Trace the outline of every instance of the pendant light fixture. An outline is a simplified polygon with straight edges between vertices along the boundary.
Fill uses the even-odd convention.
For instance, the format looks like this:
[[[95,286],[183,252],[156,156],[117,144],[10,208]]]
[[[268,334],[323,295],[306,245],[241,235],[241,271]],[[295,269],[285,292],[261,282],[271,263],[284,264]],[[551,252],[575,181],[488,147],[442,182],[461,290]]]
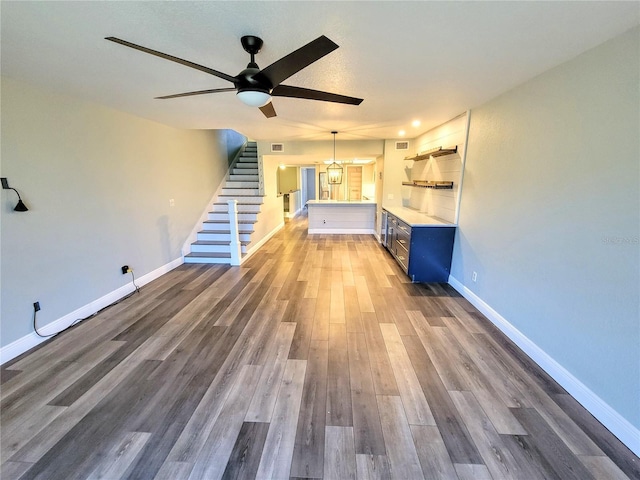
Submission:
[[[342,183],[343,169],[336,161],[336,137],[337,131],[332,131],[333,137],[334,148],[333,157],[333,162],[327,169],[328,183],[333,185]]]

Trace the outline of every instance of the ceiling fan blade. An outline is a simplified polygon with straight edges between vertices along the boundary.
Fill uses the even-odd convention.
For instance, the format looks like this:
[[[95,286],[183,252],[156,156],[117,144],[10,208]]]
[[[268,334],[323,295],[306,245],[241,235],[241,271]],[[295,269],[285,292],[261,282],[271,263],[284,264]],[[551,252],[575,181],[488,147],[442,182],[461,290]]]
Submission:
[[[169,95],[165,96],[155,97],[155,99],[169,99],[181,97],[200,95],[205,94],[216,93],[221,92],[236,91],[236,89],[232,87],[228,88],[210,89],[207,90],[195,91],[177,94]]]
[[[355,105],[359,105],[363,100],[363,99],[336,94],[327,92],[298,87],[285,85],[279,85],[273,89],[271,95],[273,96],[297,98],[323,101]]]
[[[233,83],[237,82],[237,78],[224,73],[186,60],[151,49],[114,37],[105,37],[105,39],[146,53],[184,65],[204,72],[229,81]]]
[[[338,45],[323,35],[295,51],[278,60],[262,70],[253,77],[258,80],[267,78],[273,87],[277,86],[283,81],[291,76],[339,47]]]
[[[271,101],[268,104],[264,106],[259,108],[262,112],[267,118],[271,118],[276,116],[276,113],[273,105]]]

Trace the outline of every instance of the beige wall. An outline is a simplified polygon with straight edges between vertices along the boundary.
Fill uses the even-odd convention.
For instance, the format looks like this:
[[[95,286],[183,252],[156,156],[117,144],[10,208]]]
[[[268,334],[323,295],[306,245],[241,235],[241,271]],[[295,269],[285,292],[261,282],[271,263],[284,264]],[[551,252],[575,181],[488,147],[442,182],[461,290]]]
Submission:
[[[279,156],[264,155],[259,144],[258,144],[258,155],[262,162],[263,167],[264,193],[263,203],[261,206],[261,211],[258,217],[258,221],[254,226],[255,230],[251,238],[250,253],[255,252],[255,249],[260,247],[271,235],[284,226],[284,212],[283,197],[279,196],[278,185],[278,175],[280,160]]]
[[[316,189],[318,180],[318,174],[325,171],[328,165],[324,162],[333,159],[333,140],[325,141],[308,141],[278,142],[283,144],[284,148],[282,152],[274,153],[270,152],[272,141],[258,141],[258,150],[261,155],[277,160],[281,164],[291,167],[308,165],[316,167]],[[384,140],[336,140],[336,156],[338,161],[349,162],[355,159],[369,159],[373,162],[384,153]],[[373,178],[375,166],[371,165],[363,168],[363,192],[371,194],[375,190]],[[347,199],[346,190],[346,181],[342,185],[331,186],[331,198],[339,200]],[[289,191],[281,187],[280,191],[284,192]],[[320,190],[316,193],[320,199]],[[298,183],[296,188],[300,188]]]
[[[228,135],[226,131],[191,131],[175,129],[106,108],[48,92],[2,78],[1,141],[2,174],[19,191],[30,210],[25,213],[13,212],[14,192],[3,190],[1,201],[1,272],[2,292],[1,319],[2,347],[30,334],[34,301],[39,301],[42,308],[38,315],[39,325],[43,326],[129,283],[132,278],[120,272],[121,265],[130,265],[138,278],[181,257],[181,246],[227,171],[229,151],[237,147],[238,134]],[[169,199],[174,199],[175,206],[169,207]]]
[[[297,190],[300,188],[299,183],[299,168],[297,167],[285,166],[285,168],[278,168],[277,174],[278,184],[278,192],[282,194]]]
[[[636,28],[530,81],[471,111],[471,123],[458,231],[453,258],[452,276],[497,312],[631,424],[640,429],[640,247],[640,147],[639,143],[640,121],[640,30]],[[477,282],[470,280],[476,270]]]
[[[329,160],[333,158],[334,145],[332,139],[324,141],[300,141],[278,142],[283,144],[284,150],[280,153],[271,152],[270,150],[272,141],[258,141],[258,149],[265,155],[284,157],[283,163],[288,164],[294,164],[305,163],[304,159],[310,160],[309,162]],[[336,158],[340,159],[367,158],[375,158],[384,152],[384,141],[380,140],[340,140],[339,133],[336,142]],[[326,133],[330,138],[330,132]],[[295,157],[301,157],[299,160]]]
[[[382,198],[382,207],[394,207],[403,206],[403,190],[402,183],[408,179],[408,173],[405,169],[407,166],[404,161],[405,157],[415,152],[415,143],[409,139],[409,150],[395,150],[395,144],[397,140],[385,140],[384,155],[384,176]]]

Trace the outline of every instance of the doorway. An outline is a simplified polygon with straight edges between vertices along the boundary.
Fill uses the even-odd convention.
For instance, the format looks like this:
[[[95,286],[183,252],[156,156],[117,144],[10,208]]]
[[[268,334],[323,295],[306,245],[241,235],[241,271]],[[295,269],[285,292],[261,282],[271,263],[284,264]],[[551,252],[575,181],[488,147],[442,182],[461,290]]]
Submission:
[[[316,199],[315,167],[301,167],[301,172],[302,200],[304,205],[306,205],[307,201]]]

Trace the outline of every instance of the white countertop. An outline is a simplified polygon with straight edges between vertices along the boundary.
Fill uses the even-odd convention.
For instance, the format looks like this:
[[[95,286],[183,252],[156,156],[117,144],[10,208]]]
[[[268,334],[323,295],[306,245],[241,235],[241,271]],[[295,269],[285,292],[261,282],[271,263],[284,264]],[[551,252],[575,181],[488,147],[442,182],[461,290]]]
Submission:
[[[447,221],[438,217],[430,216],[425,213],[406,207],[387,207],[383,206],[382,208],[400,219],[412,227],[427,226],[456,226],[456,224]]]
[[[312,206],[316,205],[325,206],[376,206],[376,202],[368,200],[358,201],[354,201],[324,200],[309,200],[306,205]]]

